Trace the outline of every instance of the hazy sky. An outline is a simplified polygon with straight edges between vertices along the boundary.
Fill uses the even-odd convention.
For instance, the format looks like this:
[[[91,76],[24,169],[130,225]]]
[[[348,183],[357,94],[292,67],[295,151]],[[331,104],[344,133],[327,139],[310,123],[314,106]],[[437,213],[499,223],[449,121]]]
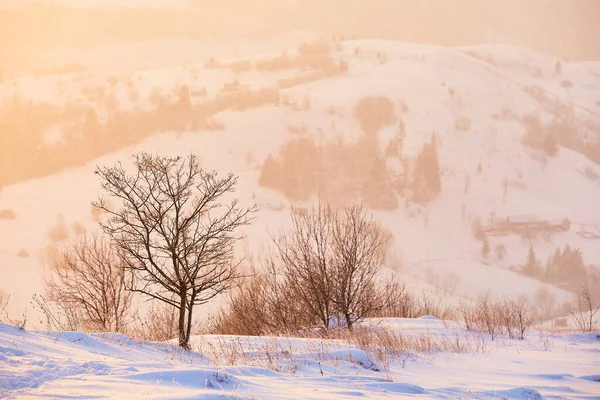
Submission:
[[[265,39],[274,38],[293,30],[309,31],[327,35],[340,35],[448,45],[491,44],[495,42],[526,47],[558,57],[592,60],[600,60],[600,0],[508,0],[500,1],[468,0],[345,0],[305,0],[301,1],[261,0],[224,0],[217,2],[205,0],[190,0],[193,10],[168,9],[160,10],[125,9],[115,10],[38,8],[16,11],[0,11],[0,68],[6,76],[21,76],[46,65],[48,61],[40,56],[40,52],[68,46],[91,49],[107,44],[135,40],[151,40],[159,38],[187,38],[206,41],[223,38],[258,37]],[[55,0],[53,4],[95,4],[102,3],[152,6],[181,5],[187,1],[145,0]]]

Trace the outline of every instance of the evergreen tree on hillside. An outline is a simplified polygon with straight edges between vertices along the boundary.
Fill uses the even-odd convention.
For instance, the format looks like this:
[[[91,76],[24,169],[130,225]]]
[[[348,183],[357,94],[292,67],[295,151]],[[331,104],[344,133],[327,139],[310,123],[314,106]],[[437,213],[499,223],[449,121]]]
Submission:
[[[437,141],[435,133],[434,133],[431,141],[428,146],[425,147],[426,152],[425,162],[426,162],[425,166],[426,176],[429,183],[430,192],[434,197],[441,193],[441,181],[439,164],[438,157],[438,148]]]
[[[559,269],[560,261],[562,256],[562,252],[558,246],[552,256],[550,256],[547,262],[545,276],[545,281],[552,283],[557,282],[559,274]]]
[[[406,135],[405,129],[405,125],[402,119],[400,119],[399,122],[399,126],[397,134],[397,141],[398,155],[400,160],[402,161],[403,159],[403,151],[405,135]]]
[[[279,189],[282,181],[282,169],[280,163],[269,153],[261,169],[261,172],[259,178],[259,186],[264,187],[275,189]]]
[[[418,203],[425,203],[432,200],[441,193],[441,180],[439,164],[438,160],[437,141],[435,133],[432,138],[431,142],[425,144],[417,157],[413,175],[412,185],[413,193],[413,200]]]
[[[522,273],[527,276],[538,279],[541,275],[541,271],[540,264],[534,251],[533,246],[530,246],[527,258],[526,264],[522,268]]]
[[[396,196],[392,188],[390,176],[389,176],[385,159],[375,153],[369,161],[369,165],[365,171],[363,178],[362,193],[363,201],[368,208],[380,210],[392,210],[396,209],[398,204]]]
[[[579,249],[574,249],[567,244],[562,251],[558,247],[553,255],[549,258],[546,269],[545,278],[548,282],[567,290],[577,292],[583,283],[587,282],[588,275],[582,251]]]
[[[316,192],[319,179],[320,160],[318,148],[314,141],[308,138],[302,138],[287,143],[281,148],[282,170],[282,175],[286,178],[281,182],[281,190],[289,199],[302,201],[307,199],[311,194]]]

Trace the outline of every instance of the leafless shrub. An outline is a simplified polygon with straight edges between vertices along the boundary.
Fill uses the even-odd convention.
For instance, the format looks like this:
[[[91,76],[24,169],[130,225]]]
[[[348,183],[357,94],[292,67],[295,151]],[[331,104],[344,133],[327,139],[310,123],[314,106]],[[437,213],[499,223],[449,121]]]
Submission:
[[[16,215],[14,211],[15,210],[9,209],[2,209],[4,210],[0,210],[0,220],[3,219],[16,219]]]
[[[27,311],[25,310],[21,312],[18,318],[14,318],[10,316],[7,310],[10,300],[10,296],[5,293],[1,288],[0,291],[0,321],[17,327],[21,330],[24,330],[26,326],[28,321],[27,316]]]
[[[506,334],[511,338],[524,339],[525,332],[530,329],[533,319],[529,309],[529,305],[527,301],[523,299],[494,301],[488,293],[478,298],[477,302],[471,304],[464,302],[460,304],[460,313],[465,324],[466,329],[470,331],[479,331],[489,334],[492,341],[500,334]]]
[[[63,310],[70,310],[82,319],[74,322],[84,329],[93,331],[118,332],[123,332],[128,322],[128,312],[131,305],[131,293],[125,290],[124,273],[125,263],[111,246],[107,239],[96,235],[84,235],[73,243],[71,247],[63,251],[58,262],[50,266],[50,275],[44,278],[44,284],[47,298],[50,302],[55,303]]]
[[[492,342],[500,332],[501,328],[501,322],[499,310],[491,299],[491,296],[487,295],[481,297],[477,303],[475,313],[476,317],[475,317],[480,330],[482,330],[490,335]]]
[[[419,316],[433,316],[439,319],[444,320],[453,319],[456,317],[456,313],[453,307],[443,304],[441,297],[436,297],[423,293],[420,300],[419,304],[418,313]]]
[[[44,318],[40,323],[44,324],[44,329],[49,332],[56,331],[77,331],[85,329],[83,322],[84,318],[80,308],[75,309],[66,304],[49,300],[47,296],[39,295],[33,295],[32,302],[33,308]]]
[[[368,316],[388,318],[415,318],[423,316],[433,316],[442,320],[449,319],[453,319],[456,315],[452,307],[444,305],[441,298],[422,293],[420,297],[414,294],[408,290],[405,284],[400,281],[397,277],[392,277],[389,281],[389,289],[387,293],[388,300],[385,305],[381,310],[374,312]]]
[[[477,315],[475,311],[475,307],[471,304],[461,300],[461,303],[459,309],[462,319],[465,324],[465,328],[469,331],[475,330],[476,328]]]
[[[5,321],[6,312],[6,308],[7,310],[10,298],[0,287],[0,321]]]
[[[510,308],[509,312],[513,313],[519,340],[524,340],[525,332],[530,329],[533,322],[533,318],[529,309],[529,305],[527,301],[523,299],[518,300],[514,300],[510,302]]]
[[[211,332],[223,334],[236,334],[257,336],[271,334],[289,334],[296,335],[302,330],[310,329],[315,322],[312,316],[304,310],[301,303],[290,300],[298,298],[292,287],[283,278],[281,273],[277,271],[270,258],[266,258],[262,263],[262,269],[254,271],[253,275],[244,281],[230,297],[227,307],[219,312],[211,321]]]
[[[386,307],[385,307],[377,312],[372,313],[372,317],[395,318],[415,318],[419,316],[419,307],[417,303],[418,301],[411,292],[409,292],[405,284],[397,280],[395,290],[391,291]]]
[[[599,292],[600,290],[597,285],[600,282],[596,282],[595,288],[593,288],[589,285],[583,286],[577,294],[577,298],[576,303],[569,308],[569,312],[581,332],[593,332],[596,328],[596,321],[595,316],[600,309],[600,298],[599,293],[594,293],[594,291]]]

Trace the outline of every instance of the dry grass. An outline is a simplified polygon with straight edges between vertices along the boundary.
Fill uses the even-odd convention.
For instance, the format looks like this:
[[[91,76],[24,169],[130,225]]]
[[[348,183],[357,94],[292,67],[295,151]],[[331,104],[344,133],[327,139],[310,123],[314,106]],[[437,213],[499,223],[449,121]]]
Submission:
[[[509,299],[493,300],[489,294],[486,294],[473,303],[463,303],[460,307],[460,312],[467,331],[477,331],[487,333],[493,341],[499,334],[506,334],[512,339],[524,339],[525,334],[531,327],[533,323],[533,317],[528,302],[524,299]]]
[[[8,308],[10,301],[10,295],[8,295],[0,288],[0,322],[5,323],[16,326],[21,330],[24,330],[28,322],[26,310],[22,311],[17,318],[12,317],[9,315]]]
[[[205,355],[217,364],[232,366],[238,365],[263,367],[274,371],[294,374],[299,368],[325,364],[338,368],[341,363],[350,363],[372,371],[379,372],[389,378],[391,364],[399,362],[403,364],[409,359],[420,356],[433,358],[439,353],[474,354],[487,352],[488,339],[486,335],[479,332],[470,332],[458,331],[452,335],[437,334],[430,332],[421,332],[417,333],[392,331],[383,327],[358,327],[352,331],[341,329],[331,331],[329,339],[320,337],[317,331],[308,331],[291,336],[269,337],[211,336],[198,336],[193,345],[194,350]]]

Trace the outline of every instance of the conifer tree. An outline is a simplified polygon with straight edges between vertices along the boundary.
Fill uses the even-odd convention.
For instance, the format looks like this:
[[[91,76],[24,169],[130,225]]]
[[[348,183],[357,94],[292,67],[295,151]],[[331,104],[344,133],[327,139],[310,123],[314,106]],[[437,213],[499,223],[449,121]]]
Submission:
[[[523,266],[522,271],[524,274],[530,277],[537,278],[540,276],[540,267],[539,262],[535,253],[533,246],[530,246],[527,258],[526,264]]]
[[[262,167],[261,172],[259,178],[259,186],[269,188],[278,189],[280,186],[282,178],[282,169],[280,163],[269,153]]]
[[[441,181],[437,149],[437,140],[434,134],[430,143],[426,143],[417,157],[416,163],[413,176],[413,200],[418,203],[425,203],[435,198],[441,191]]]

